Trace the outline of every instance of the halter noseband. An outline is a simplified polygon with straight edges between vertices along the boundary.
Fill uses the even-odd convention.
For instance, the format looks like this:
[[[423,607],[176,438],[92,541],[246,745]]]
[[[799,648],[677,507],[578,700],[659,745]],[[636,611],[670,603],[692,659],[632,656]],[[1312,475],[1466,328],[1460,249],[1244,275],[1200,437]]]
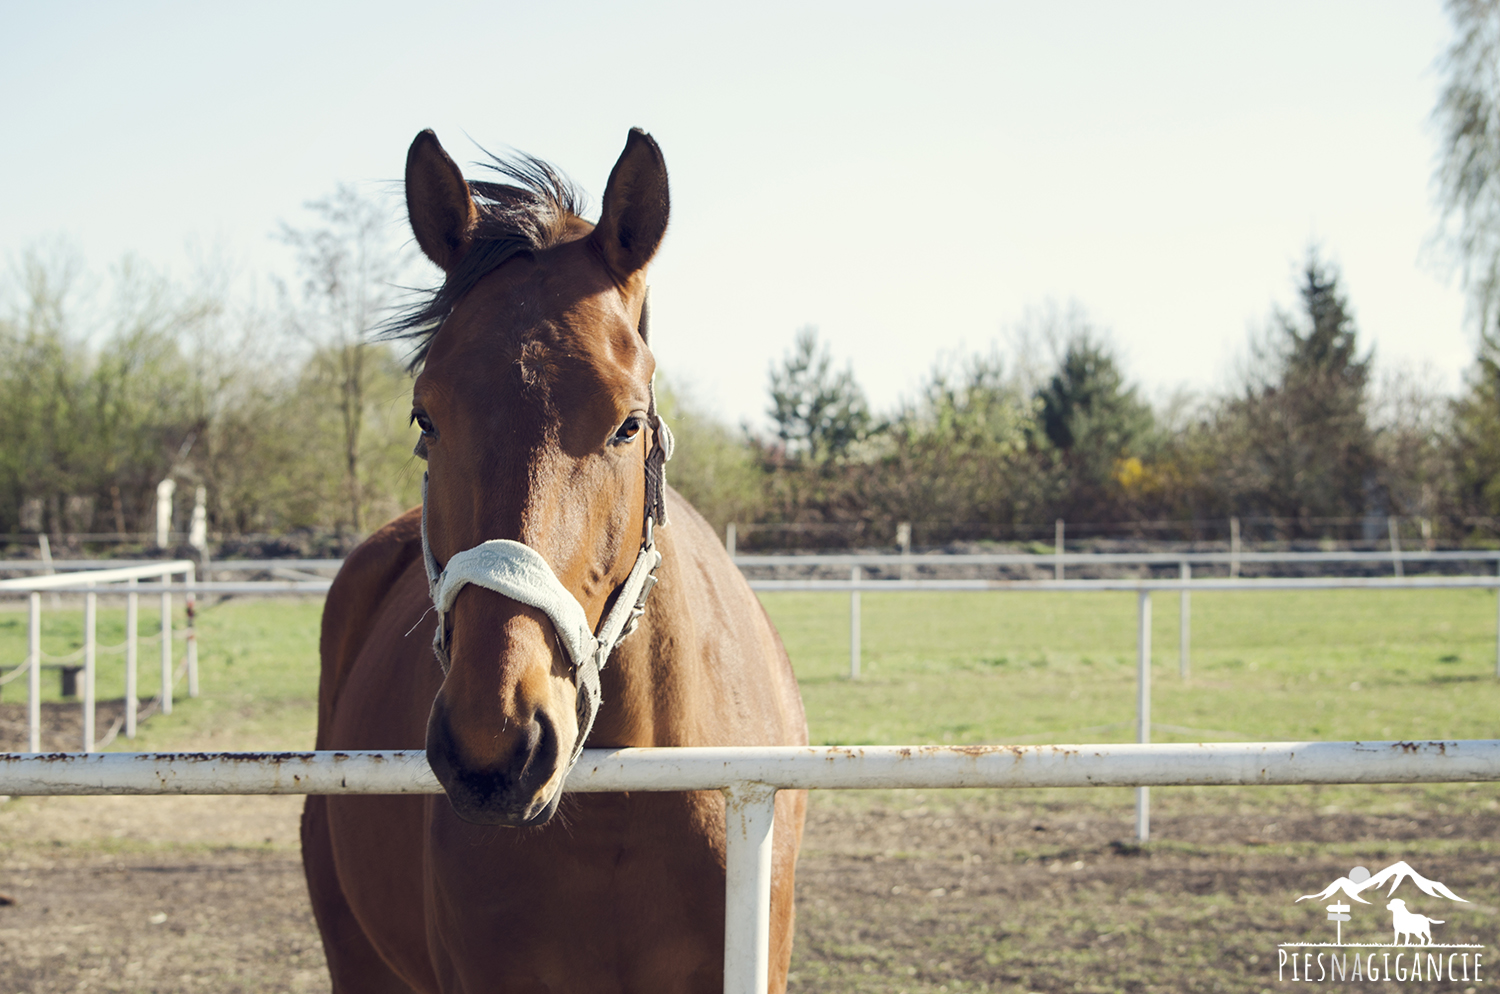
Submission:
[[[600,675],[616,645],[636,629],[663,558],[654,541],[655,526],[666,523],[665,490],[665,463],[672,456],[673,436],[657,411],[653,382],[649,387],[647,421],[652,433],[652,448],[645,460],[645,528],[642,544],[633,567],[596,632],[591,630],[583,606],[561,582],[541,554],[524,543],[506,539],[491,540],[452,556],[441,569],[431,550],[428,527],[428,476],[424,473],[422,487],[421,541],[430,593],[439,618],[432,648],[445,675],[450,667],[446,615],[463,586],[472,583],[543,611],[552,622],[559,641],[574,665],[578,692],[578,736],[568,763],[568,770],[577,762],[602,702]],[[639,334],[649,345],[649,296],[642,306]]]

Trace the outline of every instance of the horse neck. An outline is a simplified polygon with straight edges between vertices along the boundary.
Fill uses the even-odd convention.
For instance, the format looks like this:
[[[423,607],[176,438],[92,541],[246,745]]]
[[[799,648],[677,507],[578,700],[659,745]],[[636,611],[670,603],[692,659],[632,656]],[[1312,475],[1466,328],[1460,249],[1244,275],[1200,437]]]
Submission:
[[[663,528],[656,535],[663,560],[658,572],[658,584],[650,596],[637,629],[617,646],[601,676],[603,700],[590,746],[662,746],[694,744],[700,737],[698,728],[703,716],[702,644],[690,613],[685,587],[689,573],[683,569],[687,559],[677,529]]]

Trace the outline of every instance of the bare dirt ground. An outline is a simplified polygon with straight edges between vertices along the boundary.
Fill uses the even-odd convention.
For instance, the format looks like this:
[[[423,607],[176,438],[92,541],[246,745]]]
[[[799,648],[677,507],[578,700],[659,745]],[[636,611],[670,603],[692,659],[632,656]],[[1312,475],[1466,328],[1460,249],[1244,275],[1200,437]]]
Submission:
[[[1408,883],[1402,892],[1414,909],[1442,919],[1436,941],[1481,943],[1500,960],[1500,789],[1486,785],[1426,795],[1420,788],[1331,789],[1156,791],[1152,844],[1135,846],[1129,792],[857,792],[813,796],[798,874],[798,922],[790,988],[794,992],[1265,991],[1292,982],[1277,943],[1332,939],[1320,902],[1293,903],[1361,864],[1375,871],[1401,858],[1469,900],[1467,905],[1425,898]],[[308,904],[297,845],[301,797],[167,797],[23,798],[0,804],[0,993],[81,991],[325,992],[329,989],[319,938]],[[78,704],[57,704],[45,709],[44,749],[76,749],[81,732]],[[1346,941],[1389,941],[1390,917],[1379,894],[1344,931]],[[0,749],[25,748],[24,705],[0,703]],[[1399,991],[1481,991],[1484,983],[1427,983],[1397,983]],[[101,702],[100,731],[113,720],[119,702]]]
[[[1153,827],[1159,841],[1143,850],[1127,843],[1131,810],[1123,803],[948,794],[814,797],[798,879],[799,918],[792,991],[1257,991],[1277,988],[1277,942],[1332,939],[1320,908],[1292,902],[1361,863],[1375,870],[1402,857],[1473,903],[1426,902],[1443,904],[1447,940],[1497,945],[1500,812],[1329,816],[1304,808],[1213,804],[1210,812],[1167,801]],[[319,940],[308,906],[297,847],[298,798],[145,797],[22,799],[0,806],[0,933],[0,994],[65,991],[250,992],[329,990]],[[1361,941],[1389,941],[1379,897],[1359,920],[1379,929]],[[1463,991],[1465,985],[1405,983],[1397,989]],[[1425,900],[1406,884],[1414,908]]]

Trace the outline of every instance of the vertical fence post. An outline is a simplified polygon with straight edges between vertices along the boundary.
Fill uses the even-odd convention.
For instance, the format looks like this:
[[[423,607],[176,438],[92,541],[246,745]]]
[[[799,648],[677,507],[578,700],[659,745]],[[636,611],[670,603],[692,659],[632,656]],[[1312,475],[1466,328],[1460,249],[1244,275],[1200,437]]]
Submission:
[[[1404,576],[1399,537],[1399,519],[1395,516],[1388,516],[1388,531],[1393,564],[1393,575],[1398,578]]]
[[[1180,593],[1179,655],[1180,679],[1188,680],[1190,672],[1190,661],[1191,609],[1190,592],[1185,585]],[[1185,584],[1191,580],[1191,565],[1185,561],[1180,564],[1180,576]]]
[[[856,587],[850,593],[850,667],[849,674],[851,681],[860,678],[861,649],[861,593]],[[861,580],[861,568],[855,565],[851,570],[851,583],[857,585]]]
[[[84,660],[83,683],[83,751],[87,753],[95,750],[95,690],[96,656],[97,594],[91,590],[85,594],[84,613]]]
[[[776,789],[762,784],[740,784],[724,790],[726,801],[726,868],[724,974],[723,991],[727,994],[766,994],[769,983],[770,893]]]
[[[138,718],[138,648],[139,594],[132,591],[127,594],[126,603],[125,680],[125,706],[124,725],[126,737],[132,740],[136,734]],[[138,587],[138,579],[132,578],[127,581],[128,588]]]
[[[911,554],[911,522],[900,522],[897,526],[896,538],[903,561],[900,574],[902,580],[911,580],[911,570],[909,562]]]
[[[29,596],[28,654],[30,659],[30,669],[28,675],[28,719],[29,751],[33,753],[40,752],[40,715],[41,619],[41,592],[33,591]]]
[[[160,709],[162,714],[171,714],[173,698],[172,596],[169,590],[163,590],[160,596],[161,675]],[[163,573],[159,581],[165,586],[171,583],[170,573]]]
[[[196,598],[191,589],[195,583],[196,576],[194,567],[189,567],[185,574],[185,582],[189,589],[185,594],[185,630],[188,691],[189,698],[197,698],[199,694],[198,651],[195,622],[196,612]]]
[[[1239,574],[1239,559],[1241,548],[1241,541],[1240,522],[1238,517],[1231,517],[1230,522],[1230,578],[1237,578]]]
[[[725,548],[731,560],[736,557],[737,531],[736,524],[732,521],[726,524],[725,531]]]
[[[1055,520],[1055,567],[1054,572],[1056,580],[1063,580],[1065,572],[1063,559],[1064,549],[1065,523],[1063,519],[1059,518]]]
[[[1149,590],[1141,589],[1138,593],[1138,743],[1145,744],[1150,742],[1151,713],[1151,596]],[[1149,787],[1137,787],[1136,792],[1136,833],[1138,841],[1145,843],[1149,838]]]

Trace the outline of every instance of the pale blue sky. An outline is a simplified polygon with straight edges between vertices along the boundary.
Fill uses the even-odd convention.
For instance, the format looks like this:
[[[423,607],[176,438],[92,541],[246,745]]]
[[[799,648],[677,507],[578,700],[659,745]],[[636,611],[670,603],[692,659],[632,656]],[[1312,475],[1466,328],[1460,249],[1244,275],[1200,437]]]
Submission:
[[[803,324],[815,324],[881,407],[912,391],[939,352],[1006,344],[1006,330],[1046,299],[1075,299],[1112,332],[1132,374],[1154,394],[1220,385],[1250,328],[1293,299],[1294,268],[1312,239],[1340,264],[1361,329],[1386,369],[1430,363],[1452,388],[1473,354],[1457,282],[1423,256],[1436,220],[1429,189],[1436,144],[1428,122],[1449,27],[1437,1],[1258,3],[691,4],[551,3],[0,4],[0,256],[60,234],[101,270],[126,250],[183,271],[190,243],[218,245],[256,270],[284,263],[269,233],[342,180],[377,188],[400,174],[408,142],[429,126],[462,163],[479,157],[466,135],[490,147],[516,146],[556,162],[596,198],[632,124],[651,130],[664,150],[673,183],[673,224],[652,276],[658,362],[725,417],[760,418],[767,370]]]

